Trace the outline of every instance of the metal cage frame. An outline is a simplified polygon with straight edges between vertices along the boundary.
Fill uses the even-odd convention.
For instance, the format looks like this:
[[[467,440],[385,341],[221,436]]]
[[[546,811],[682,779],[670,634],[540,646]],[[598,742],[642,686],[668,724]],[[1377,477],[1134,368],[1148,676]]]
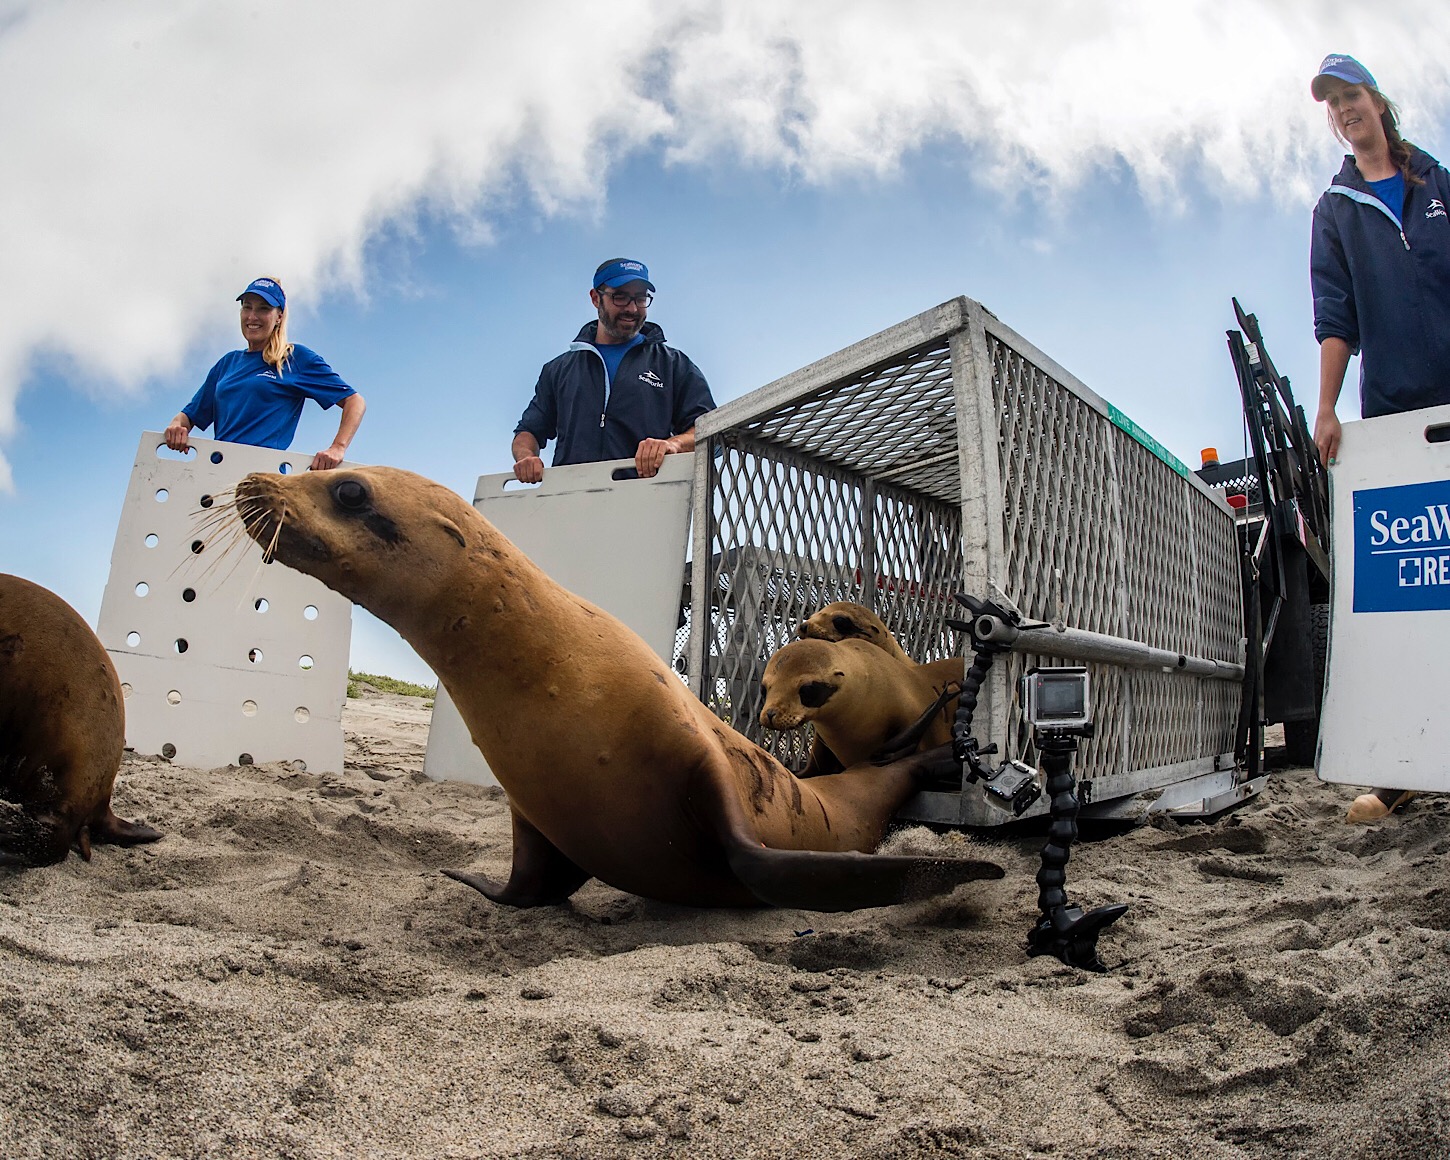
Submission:
[[[698,420],[687,658],[690,684],[706,705],[796,769],[802,765],[807,738],[765,731],[758,723],[760,677],[770,653],[794,637],[800,621],[831,600],[852,600],[874,609],[918,662],[960,654],[963,642],[945,625],[954,593],[1005,594],[1026,615],[1181,653],[1243,663],[1242,597],[1233,513],[1224,501],[1129,419],[975,301],[960,296],[724,405]],[[1100,802],[1141,794],[1232,766],[1241,687],[1235,681],[1091,663],[1098,736],[1084,744],[1077,766],[1085,802]],[[1036,763],[1036,755],[1016,697],[1017,679],[1037,658],[1011,653],[995,663],[979,699],[974,733],[1007,755]],[[952,824],[991,824],[1005,819],[972,792],[917,794],[902,816]]]

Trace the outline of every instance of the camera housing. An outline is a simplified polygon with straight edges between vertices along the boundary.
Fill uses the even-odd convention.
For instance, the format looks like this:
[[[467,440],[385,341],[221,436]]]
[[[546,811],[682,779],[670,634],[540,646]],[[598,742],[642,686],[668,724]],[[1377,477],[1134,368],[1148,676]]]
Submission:
[[[1080,729],[1091,722],[1091,705],[1088,669],[1082,666],[1063,666],[1048,668],[1034,668],[1021,677],[1020,699],[1025,718],[1034,728],[1048,730]]]

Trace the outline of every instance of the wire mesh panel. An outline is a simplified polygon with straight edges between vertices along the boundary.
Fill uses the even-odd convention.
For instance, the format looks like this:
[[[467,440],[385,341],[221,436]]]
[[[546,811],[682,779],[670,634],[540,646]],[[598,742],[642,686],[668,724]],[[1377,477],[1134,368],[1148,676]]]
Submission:
[[[1147,435],[978,304],[958,298],[702,417],[697,431],[714,454],[698,458],[692,623],[706,628],[690,655],[691,681],[715,711],[799,769],[807,738],[767,734],[758,725],[760,675],[771,652],[795,637],[798,622],[832,600],[854,600],[875,610],[913,658],[922,662],[958,653],[962,643],[945,625],[954,592],[1007,597],[1028,617],[1136,641],[1184,655],[1241,660],[1242,615],[1232,514]],[[1077,767],[1097,798],[1144,787],[1144,770],[1179,778],[1216,768],[1231,749],[1241,687],[1219,680],[1094,664],[1090,666],[1097,735],[1082,748]],[[1014,653],[998,661],[983,688],[974,732],[1012,756],[1036,761],[1015,693],[1018,676],[1039,658]]]

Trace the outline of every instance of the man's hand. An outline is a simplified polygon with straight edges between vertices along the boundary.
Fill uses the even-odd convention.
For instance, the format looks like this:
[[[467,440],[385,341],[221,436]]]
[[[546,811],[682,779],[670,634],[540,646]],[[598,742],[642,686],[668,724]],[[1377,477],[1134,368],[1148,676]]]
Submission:
[[[1317,412],[1314,429],[1314,440],[1319,452],[1322,462],[1326,467],[1335,462],[1342,434],[1342,425],[1336,413],[1332,410]]]
[[[166,444],[171,450],[184,453],[190,450],[189,436],[190,425],[184,421],[183,416],[179,416],[166,427],[164,434]]]
[[[334,469],[340,465],[345,455],[345,448],[335,443],[326,449],[316,453],[309,469],[319,471]]]
[[[637,472],[640,478],[650,478],[656,475],[662,465],[666,455],[679,453],[683,450],[676,439],[654,439],[642,440],[637,448],[635,460]]]
[[[516,461],[513,468],[516,479],[525,483],[540,483],[543,479],[544,465],[540,455],[530,455]]]

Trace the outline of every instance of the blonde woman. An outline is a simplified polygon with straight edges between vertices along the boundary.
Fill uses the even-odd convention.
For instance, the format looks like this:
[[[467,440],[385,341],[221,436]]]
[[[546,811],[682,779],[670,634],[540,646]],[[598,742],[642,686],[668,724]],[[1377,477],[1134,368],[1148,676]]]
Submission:
[[[230,352],[216,363],[192,401],[172,419],[165,432],[166,445],[176,451],[188,451],[190,431],[215,425],[216,439],[284,450],[291,446],[305,401],[312,398],[325,409],[338,404],[343,412],[333,444],[313,456],[312,470],[337,468],[362,420],[366,405],[362,396],[340,378],[317,353],[306,347],[288,342],[286,331],[286,295],[277,280],[263,277],[252,281],[237,299],[241,303],[240,324],[247,349]]]

